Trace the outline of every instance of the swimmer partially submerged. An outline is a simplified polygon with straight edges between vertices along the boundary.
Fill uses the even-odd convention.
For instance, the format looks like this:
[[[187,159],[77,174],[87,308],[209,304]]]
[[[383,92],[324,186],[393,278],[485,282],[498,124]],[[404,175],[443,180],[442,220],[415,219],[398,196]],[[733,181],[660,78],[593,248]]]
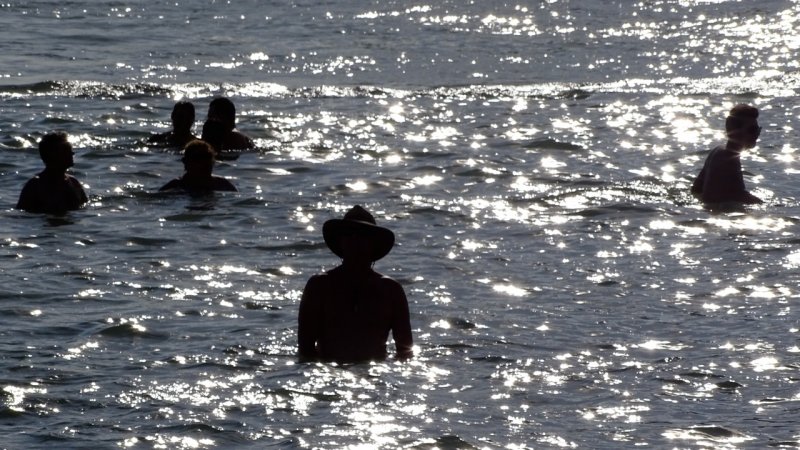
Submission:
[[[39,142],[39,150],[40,156],[45,165],[45,169],[26,183],[21,192],[16,208],[30,212],[41,213],[62,214],[68,211],[78,209],[88,201],[86,194],[80,182],[74,177],[65,172],[74,165],[73,149],[68,140],[67,134],[62,132],[56,132],[45,135]]]
[[[758,109],[752,106],[740,104],[731,109],[725,126],[728,139],[726,145],[717,147],[711,150],[706,159],[703,167],[695,179],[691,188],[691,192],[705,203],[717,203],[734,202],[748,204],[759,204],[763,201],[746,190],[742,172],[740,156],[742,150],[754,148],[761,132],[757,119],[759,114]]]
[[[403,359],[411,357],[413,342],[410,324],[408,303],[402,286],[396,281],[373,270],[372,264],[389,253],[394,243],[394,234],[388,229],[378,226],[370,213],[360,206],[355,206],[341,219],[333,219],[326,222],[323,227],[324,240],[331,251],[342,259],[342,264],[322,274],[312,276],[306,284],[301,300],[298,321],[298,351],[301,358],[343,362],[355,362],[386,359],[387,355],[386,343],[390,333],[394,340],[396,358]]]
[[[237,191],[236,187],[228,180],[223,177],[215,176],[212,174],[215,158],[215,151],[209,144],[201,140],[194,140],[184,148],[182,161],[184,165],[185,171],[184,176],[172,180],[160,188],[159,191],[165,191],[178,189],[190,192],[231,191]]]

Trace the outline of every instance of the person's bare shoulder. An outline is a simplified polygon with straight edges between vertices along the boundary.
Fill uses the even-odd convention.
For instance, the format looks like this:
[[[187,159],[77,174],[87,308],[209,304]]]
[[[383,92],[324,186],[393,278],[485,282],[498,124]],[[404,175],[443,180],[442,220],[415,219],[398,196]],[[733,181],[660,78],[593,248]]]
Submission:
[[[405,297],[405,293],[403,287],[399,282],[392,278],[385,275],[381,275],[377,280],[378,285],[380,290],[387,294],[394,296],[400,296]]]
[[[238,130],[231,131],[230,139],[231,149],[250,149],[254,148],[254,143],[252,139]]]
[[[41,178],[37,175],[27,181],[23,187],[19,197],[16,209],[24,210],[32,212],[35,211],[41,207],[39,197],[39,193],[41,190]]]
[[[330,273],[324,272],[326,273],[321,273],[313,275],[310,277],[306,284],[306,289],[312,288],[316,288],[324,286],[328,284],[331,277]]]
[[[219,191],[238,191],[236,187],[226,178],[222,177],[214,176],[213,179],[214,190]]]
[[[170,190],[181,189],[183,188],[181,179],[180,178],[176,178],[172,180],[171,180],[160,188],[159,187],[159,191],[166,191]]]

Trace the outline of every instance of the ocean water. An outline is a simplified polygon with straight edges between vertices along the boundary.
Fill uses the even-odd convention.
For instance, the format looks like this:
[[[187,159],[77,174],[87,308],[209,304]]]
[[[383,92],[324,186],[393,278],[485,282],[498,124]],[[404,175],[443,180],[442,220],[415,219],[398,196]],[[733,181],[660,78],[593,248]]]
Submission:
[[[617,449],[628,448],[800,448],[800,326],[794,303],[800,296],[800,209],[797,198],[800,65],[800,2],[768,0],[538,1],[206,1],[2,0],[0,9],[0,212],[4,226],[0,234],[0,448],[210,449],[214,448]],[[297,305],[307,277],[338,264],[321,239],[321,225],[356,204],[364,205],[397,234],[397,245],[375,268],[401,282],[409,298],[417,355],[412,361],[349,365],[299,363],[295,354]],[[144,145],[150,133],[167,130],[173,102],[188,99],[198,107],[198,131],[210,99],[226,94],[238,105],[238,127],[255,139],[258,149],[217,165],[215,172],[232,180],[240,192],[201,197],[157,194],[158,187],[181,173],[178,151]],[[743,155],[747,186],[766,204],[735,211],[708,211],[686,192],[708,149],[723,142],[724,116],[738,102],[758,106],[764,129],[758,146]],[[54,128],[68,132],[76,149],[74,175],[86,184],[91,204],[61,218],[13,210],[22,184],[41,169],[35,142]]]

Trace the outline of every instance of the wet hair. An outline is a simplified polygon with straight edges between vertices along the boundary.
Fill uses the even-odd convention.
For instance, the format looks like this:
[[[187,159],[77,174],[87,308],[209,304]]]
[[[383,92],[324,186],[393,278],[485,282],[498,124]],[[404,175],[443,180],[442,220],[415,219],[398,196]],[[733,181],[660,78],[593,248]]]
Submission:
[[[215,152],[212,146],[208,143],[199,139],[195,139],[190,142],[184,147],[183,156],[185,159],[196,160],[209,160],[214,159]]]
[[[222,151],[222,145],[226,134],[228,130],[221,120],[211,118],[205,121],[202,130],[201,139],[211,145],[217,153]]]
[[[231,100],[225,97],[218,97],[211,101],[209,105],[208,116],[209,119],[218,119],[232,130],[235,126],[235,117],[236,111],[235,106]]]
[[[216,152],[210,144],[202,140],[196,139],[188,143],[184,148],[182,160],[185,163],[189,162],[202,163],[208,166],[209,171],[213,164]]]
[[[193,104],[188,101],[180,101],[175,104],[173,108],[171,117],[174,119],[176,115],[183,113],[187,117],[189,124],[194,123],[195,119],[195,108]]]
[[[72,147],[68,140],[67,133],[59,131],[60,132],[52,132],[47,134],[42,137],[38,144],[38,148],[41,159],[46,162],[52,157],[53,152],[65,145],[71,150]]]
[[[744,104],[738,104],[731,109],[725,123],[726,132],[730,133],[738,131],[746,127],[753,126],[759,115],[758,109],[752,106]]]

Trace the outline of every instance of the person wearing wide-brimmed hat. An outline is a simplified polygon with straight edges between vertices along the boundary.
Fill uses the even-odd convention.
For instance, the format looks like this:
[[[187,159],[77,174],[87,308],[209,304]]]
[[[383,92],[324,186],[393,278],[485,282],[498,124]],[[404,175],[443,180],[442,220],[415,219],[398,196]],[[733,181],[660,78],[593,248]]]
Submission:
[[[301,300],[298,321],[298,349],[301,357],[341,362],[354,362],[385,359],[387,355],[386,342],[390,332],[394,340],[397,358],[402,359],[412,356],[412,338],[407,300],[402,286],[396,281],[373,270],[372,264],[389,253],[394,243],[394,234],[388,229],[377,225],[372,215],[360,206],[355,206],[346,213],[344,218],[328,220],[323,226],[323,237],[330,250],[342,259],[342,264],[322,274],[311,277],[305,287]]]

